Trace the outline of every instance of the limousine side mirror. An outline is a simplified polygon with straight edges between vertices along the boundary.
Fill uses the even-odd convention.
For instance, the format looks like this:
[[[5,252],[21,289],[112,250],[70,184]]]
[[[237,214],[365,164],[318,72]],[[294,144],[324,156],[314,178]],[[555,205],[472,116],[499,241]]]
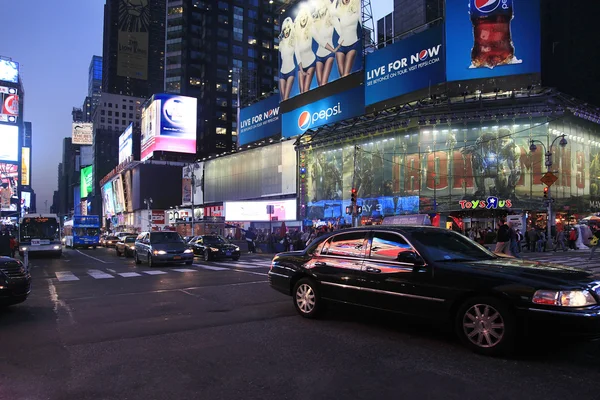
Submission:
[[[418,267],[426,265],[425,264],[425,263],[421,256],[419,255],[414,251],[403,251],[405,252],[399,252],[397,261],[405,263],[412,264]]]

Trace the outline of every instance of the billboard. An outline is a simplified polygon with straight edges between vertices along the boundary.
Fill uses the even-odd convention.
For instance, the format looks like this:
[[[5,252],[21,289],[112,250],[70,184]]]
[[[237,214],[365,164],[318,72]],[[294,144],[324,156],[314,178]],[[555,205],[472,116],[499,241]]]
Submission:
[[[151,19],[151,13],[150,6],[148,1],[137,1],[119,0],[119,6],[117,64],[117,75],[124,77],[147,80],[148,76],[149,31]]]
[[[119,174],[116,179],[112,183],[113,187],[115,210],[116,213],[121,213],[125,211],[125,203],[123,186],[123,182]]]
[[[21,209],[23,210],[31,208],[31,194],[30,192],[22,191],[21,194]]]
[[[133,152],[133,139],[132,141],[133,126],[131,123],[126,129],[119,137],[119,148],[118,159],[119,164],[123,163],[127,159],[132,156]]]
[[[19,180],[18,173],[18,165],[0,162],[0,211],[17,211],[17,205],[20,201],[18,195],[18,184]]]
[[[279,96],[275,94],[264,100],[256,103],[240,110],[238,126],[239,128],[239,145],[241,146],[267,138],[281,133],[281,120],[279,112]]]
[[[20,144],[19,143],[19,130],[18,126],[8,125],[4,125],[0,124],[0,161],[14,162],[18,162],[18,156]]]
[[[104,214],[107,218],[115,215],[114,194],[112,184],[112,182],[108,182],[102,187],[103,205]]]
[[[93,145],[93,123],[82,123],[72,123],[72,144],[89,145]]]
[[[93,189],[93,166],[91,165],[80,169],[80,182],[81,198],[86,198],[92,193]]]
[[[30,156],[31,156],[29,147],[22,147],[21,168],[21,185],[26,186],[30,186],[30,164],[31,160]]]
[[[16,123],[18,121],[19,113],[19,97],[17,89],[4,86],[0,86],[0,122]]]
[[[364,113],[364,91],[363,86],[359,86],[346,91],[317,101],[282,115],[282,136],[287,138],[303,134],[309,129],[314,129],[321,126],[334,123],[360,115]]]
[[[19,63],[12,61],[4,59],[0,59],[0,81],[11,82],[9,83],[19,84]]]
[[[168,94],[157,94],[152,97],[152,102],[142,111],[141,150],[141,162],[152,157],[155,151],[162,151],[175,153],[196,154],[197,98]]]
[[[297,203],[295,199],[289,200],[274,200],[229,202],[224,203],[226,221],[253,222],[269,221],[270,216],[267,212],[267,205],[274,205],[274,213],[271,215],[274,221],[295,221],[297,216]]]
[[[281,32],[279,39],[279,86],[282,101],[316,88],[358,71],[362,69],[363,42],[361,0],[348,0],[332,2],[331,0],[304,0],[289,8],[282,14],[280,22]]]
[[[540,72],[540,0],[446,0],[446,38],[447,50],[446,67],[447,81],[453,81],[496,77]]]
[[[368,55],[365,64],[365,104],[370,105],[396,97],[421,89],[444,82],[445,76],[443,35],[443,26],[436,26],[418,34],[406,38]]]

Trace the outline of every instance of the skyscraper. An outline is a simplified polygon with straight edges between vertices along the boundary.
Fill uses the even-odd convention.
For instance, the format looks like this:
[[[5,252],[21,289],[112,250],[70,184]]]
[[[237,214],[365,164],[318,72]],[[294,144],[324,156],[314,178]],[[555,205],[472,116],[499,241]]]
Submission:
[[[104,8],[104,21],[102,71],[102,91],[109,93],[148,98],[155,93],[163,92],[164,80],[165,9],[165,0],[106,0]]]
[[[177,93],[198,98],[197,154],[203,156],[230,151],[237,147],[237,113],[238,99],[245,105],[276,89],[275,79],[278,65],[277,48],[279,29],[275,12],[279,2],[267,0],[223,0],[216,2],[192,0],[167,0],[166,74],[165,89],[168,93]]]
[[[421,26],[438,18],[444,17],[444,0],[394,0],[394,37],[402,34]]]

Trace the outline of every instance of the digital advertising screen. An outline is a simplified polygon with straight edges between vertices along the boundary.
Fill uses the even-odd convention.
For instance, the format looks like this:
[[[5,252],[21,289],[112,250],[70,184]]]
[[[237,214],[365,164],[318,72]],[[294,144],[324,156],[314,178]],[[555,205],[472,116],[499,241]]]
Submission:
[[[31,194],[30,192],[22,191],[21,194],[21,207],[22,209],[27,208],[31,208]]]
[[[0,81],[10,82],[15,84],[19,83],[19,63],[9,60],[4,59],[0,59]]]
[[[406,94],[421,89],[445,82],[444,48],[443,41],[443,26],[436,26],[425,31],[394,43],[367,55],[365,64],[365,105],[370,105]]]
[[[17,211],[17,206],[19,202],[18,191],[18,184],[19,180],[18,171],[18,165],[0,162],[0,211]]]
[[[89,145],[93,145],[93,123],[82,123],[78,122],[72,124],[72,144]]]
[[[1,104],[0,111],[0,122],[17,123],[19,116],[19,96],[17,93],[17,89],[4,87],[0,87],[0,100]]]
[[[18,126],[0,124],[0,161],[14,162],[18,162],[19,150],[19,130]]]
[[[31,156],[30,147],[22,147],[21,152],[22,156],[21,157],[21,185],[26,186],[30,186],[30,179],[31,175],[30,174]]]
[[[142,117],[141,162],[150,159],[155,151],[161,151],[173,153],[196,154],[197,98],[168,94],[158,94],[153,96],[153,102],[143,111]]]
[[[115,213],[122,213],[125,209],[125,203],[123,187],[123,181],[119,175],[112,183],[113,184],[113,188],[115,208]]]
[[[225,212],[225,221],[250,222],[254,222],[269,221],[269,215],[267,212],[267,205],[274,205],[274,211],[271,215],[275,221],[295,221],[297,217],[297,203],[295,199],[290,200],[256,201],[251,201],[225,202],[224,206]]]
[[[133,142],[132,138],[133,130],[133,126],[134,125],[130,124],[119,138],[119,148],[118,159],[120,164],[133,154]]]
[[[446,42],[447,46],[446,71],[448,81],[454,81],[497,77],[510,75],[540,73],[540,28],[540,0],[446,0]]]
[[[114,194],[112,184],[112,182],[108,182],[102,187],[103,203],[105,216],[110,217],[115,215],[115,209]]]
[[[256,103],[248,107],[241,109],[238,124],[238,143],[241,146],[267,138],[281,133],[281,120],[279,112],[279,95],[275,94],[266,99]]]
[[[282,119],[282,137],[292,137],[303,134],[309,129],[313,129],[360,115],[364,113],[364,89],[362,85],[338,94],[325,98],[283,114]]]
[[[279,83],[281,102],[285,100],[349,75],[362,69],[363,37],[361,0],[304,0],[285,10],[280,19],[281,33],[279,39]]]
[[[91,165],[80,169],[80,182],[81,198],[86,198],[92,193],[93,189],[93,166]]]

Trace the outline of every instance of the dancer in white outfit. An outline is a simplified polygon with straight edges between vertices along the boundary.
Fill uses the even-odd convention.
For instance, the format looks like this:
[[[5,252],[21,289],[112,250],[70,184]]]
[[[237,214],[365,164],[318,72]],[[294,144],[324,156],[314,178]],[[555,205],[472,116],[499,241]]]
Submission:
[[[340,30],[339,19],[335,18],[332,13],[334,7],[330,0],[320,0],[315,11],[315,18],[312,31],[312,35],[319,46],[316,53],[317,58],[316,69],[317,80],[319,87],[328,83],[330,74],[333,66],[334,55],[342,44],[340,42],[336,48],[333,47],[333,38],[334,28],[339,31]]]
[[[313,18],[308,6],[302,5],[295,19],[294,39],[295,47],[295,54],[298,67],[298,72],[299,92],[302,93],[309,91],[315,72],[316,57],[312,49],[313,38],[312,33]]]
[[[360,0],[337,0],[338,2],[335,11],[335,15],[339,20],[340,29],[338,29],[340,49],[336,53],[336,57],[340,78],[350,74],[358,52],[360,48],[359,36],[357,32],[358,25],[362,27],[362,18],[361,13]]]
[[[279,44],[279,51],[281,59],[281,65],[279,77],[279,86],[281,98],[282,101],[289,99],[295,77],[295,69],[294,56],[295,52],[294,41],[294,28],[292,19],[288,17],[283,21]]]

